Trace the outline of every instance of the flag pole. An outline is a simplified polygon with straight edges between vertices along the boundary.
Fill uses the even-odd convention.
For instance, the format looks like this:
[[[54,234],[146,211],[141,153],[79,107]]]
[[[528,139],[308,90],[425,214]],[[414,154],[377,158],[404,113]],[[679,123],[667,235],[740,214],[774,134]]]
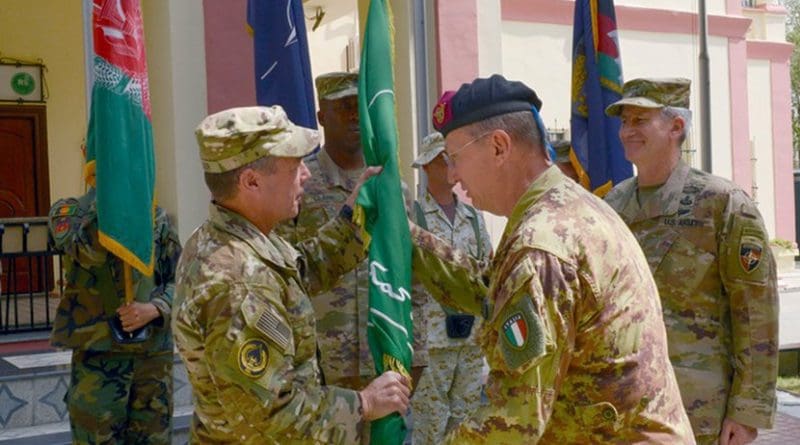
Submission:
[[[710,64],[708,51],[707,30],[707,13],[705,0],[699,0],[700,47],[699,54],[699,84],[700,106],[701,143],[702,165],[702,170],[709,173],[712,173],[711,144],[710,96],[710,79],[709,68]]]

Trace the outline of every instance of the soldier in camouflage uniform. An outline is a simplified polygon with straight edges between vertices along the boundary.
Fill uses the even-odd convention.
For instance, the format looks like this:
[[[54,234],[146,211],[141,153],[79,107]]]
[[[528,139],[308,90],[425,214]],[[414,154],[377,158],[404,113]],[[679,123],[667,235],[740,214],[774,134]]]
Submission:
[[[688,79],[636,79],[626,82],[622,99],[608,108],[606,113],[622,118],[620,134],[627,158],[637,166],[638,176],[620,183],[605,198],[629,226],[643,248],[660,293],[668,337],[670,356],[698,444],[747,443],[755,439],[758,428],[771,428],[776,406],[775,392],[778,358],[778,300],[775,265],[768,243],[768,235],[755,204],[743,191],[729,181],[689,167],[680,157],[680,148],[690,127]]]
[[[358,73],[333,72],[318,76],[315,81],[319,98],[318,120],[325,130],[325,145],[304,160],[312,176],[304,186],[305,194],[298,216],[276,228],[279,234],[293,244],[317,236],[319,227],[336,216],[342,204],[350,193],[365,168],[360,138],[357,94],[358,90]],[[360,390],[375,376],[375,369],[367,338],[369,263],[364,260],[357,268],[343,276],[332,289],[311,299],[317,319],[317,332],[320,350],[320,365],[325,383]],[[425,333],[420,329],[421,305],[412,300],[414,320],[414,354],[412,374],[416,378],[427,361],[424,343]]]
[[[542,103],[528,86],[495,75],[487,79],[478,79],[442,96],[433,113],[434,126],[447,137],[445,154],[451,182],[460,182],[477,207],[510,218],[493,259],[486,265],[418,227],[413,228],[415,274],[441,303],[472,314],[483,314],[485,319],[479,341],[491,369],[487,385],[488,405],[482,406],[445,439],[449,444],[586,443],[695,443],[668,357],[666,336],[657,291],[644,256],[631,233],[610,207],[568,178],[550,163],[545,147],[544,127],[537,113]]]
[[[99,244],[98,238],[95,190],[91,190],[81,197],[58,200],[51,208],[49,228],[54,246],[63,253],[65,293],[60,302],[55,318],[51,341],[54,346],[73,349],[70,385],[64,399],[69,412],[73,444],[171,444],[173,345],[170,324],[175,269],[181,250],[177,234],[163,209],[157,207],[154,230],[155,250],[155,268],[152,278],[133,270],[135,301],[129,305],[124,305],[123,263]],[[122,343],[113,338],[111,320],[118,314],[124,331],[133,332],[147,326],[150,335],[142,342]]]
[[[553,161],[562,172],[564,174],[575,181],[580,182],[579,174],[574,167],[570,158],[571,146],[571,142],[567,139],[552,143],[556,157]]]
[[[307,292],[315,293],[329,288],[342,275],[361,261],[366,253],[356,225],[351,222],[352,207],[361,182],[381,169],[367,168],[336,216],[319,229],[319,235],[293,247],[271,229],[281,221],[296,216],[308,172],[301,158],[317,147],[318,132],[293,125],[279,106],[234,108],[207,117],[196,130],[206,182],[213,197],[208,220],[189,238],[178,266],[175,308],[173,319],[176,344],[187,369],[194,394],[195,409],[190,443],[293,444],[350,444],[358,441],[364,422],[407,409],[409,392],[405,378],[391,371],[379,377],[360,392],[321,384],[316,354],[317,342],[314,313]]]
[[[449,308],[444,308],[426,293],[423,286],[418,285],[413,288],[412,298],[422,301],[427,329],[428,367],[424,370],[418,387],[412,399],[412,410],[414,414],[413,439],[414,444],[440,444],[448,433],[478,407],[481,394],[481,376],[484,360],[476,341],[480,322],[474,315],[457,313]],[[424,169],[427,179],[427,188],[424,198],[414,203],[414,219],[420,226],[480,260],[488,259],[492,248],[482,215],[471,206],[460,201],[453,191],[453,184],[447,180],[447,166],[441,154],[444,150],[444,138],[440,133],[434,132],[423,139],[421,153],[411,166]]]

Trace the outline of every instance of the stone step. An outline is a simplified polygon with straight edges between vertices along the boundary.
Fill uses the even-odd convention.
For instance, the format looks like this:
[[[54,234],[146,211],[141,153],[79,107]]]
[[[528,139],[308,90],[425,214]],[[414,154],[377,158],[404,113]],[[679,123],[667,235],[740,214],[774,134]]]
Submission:
[[[41,426],[58,424],[68,421],[68,413],[63,398],[69,384],[71,351],[41,351],[34,353],[13,353],[0,355],[0,441],[2,441],[5,433],[10,430],[24,428],[37,428]],[[176,353],[173,371],[173,398],[176,412],[186,406],[191,413],[191,389],[184,366]],[[70,430],[67,422],[66,431]]]

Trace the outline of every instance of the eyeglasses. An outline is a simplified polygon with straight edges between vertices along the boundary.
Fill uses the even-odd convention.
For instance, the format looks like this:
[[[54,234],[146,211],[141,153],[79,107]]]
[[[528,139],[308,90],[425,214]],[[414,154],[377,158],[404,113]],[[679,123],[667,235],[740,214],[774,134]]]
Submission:
[[[490,130],[474,138],[467,142],[457,149],[448,154],[446,150],[442,152],[442,156],[447,166],[451,168],[455,167],[457,159],[457,155],[462,151],[472,144],[476,142],[482,138],[492,133],[495,130]]]

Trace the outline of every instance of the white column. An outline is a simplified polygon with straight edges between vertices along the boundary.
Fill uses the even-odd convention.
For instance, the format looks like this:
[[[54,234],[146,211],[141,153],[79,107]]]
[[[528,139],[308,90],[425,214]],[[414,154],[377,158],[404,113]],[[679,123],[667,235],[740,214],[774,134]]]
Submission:
[[[142,5],[146,39],[154,137],[157,167],[156,193],[159,204],[166,209],[177,225],[181,241],[185,242],[191,233],[207,216],[209,197],[204,181],[194,131],[197,125],[206,115],[207,109],[204,20],[202,2],[191,0],[143,0]]]

